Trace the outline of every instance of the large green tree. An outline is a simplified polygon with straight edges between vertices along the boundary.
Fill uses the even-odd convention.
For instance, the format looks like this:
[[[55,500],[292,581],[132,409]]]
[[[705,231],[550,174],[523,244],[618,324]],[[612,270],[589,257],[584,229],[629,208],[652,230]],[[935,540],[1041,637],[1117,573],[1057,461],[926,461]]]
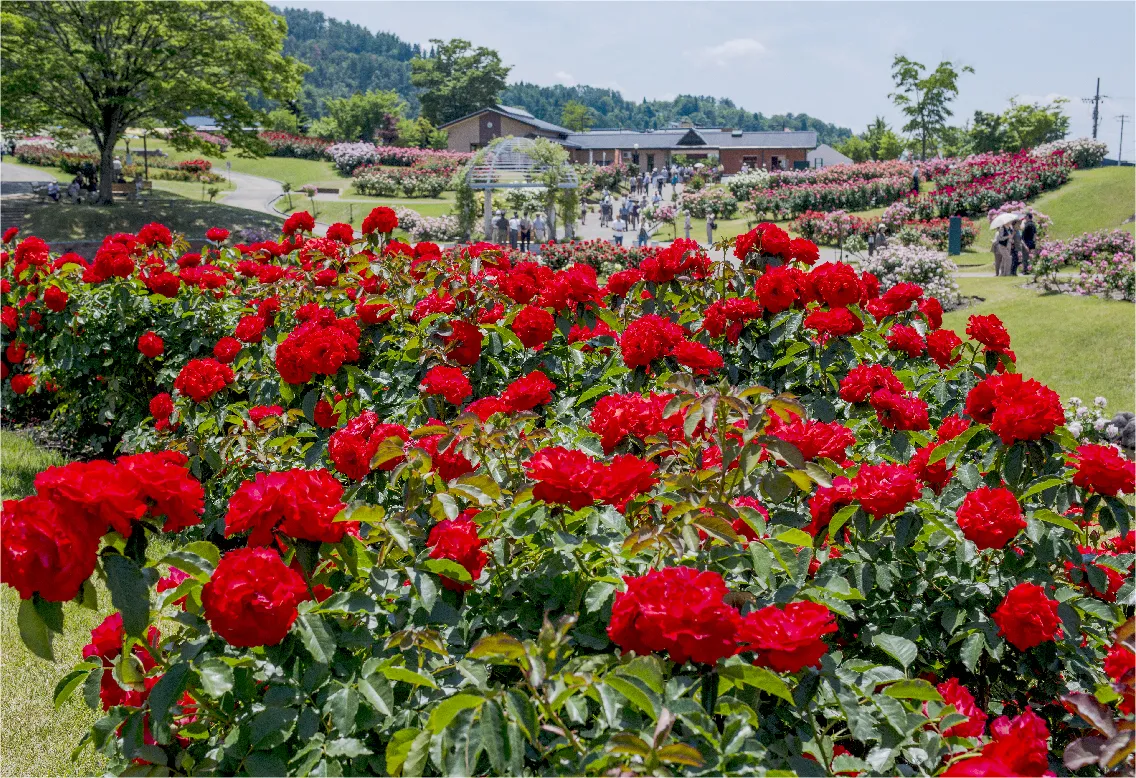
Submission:
[[[587,130],[592,126],[593,120],[591,111],[588,107],[577,101],[570,101],[563,106],[560,119],[562,126],[577,132],[582,132]]]
[[[962,73],[973,73],[973,67],[963,66],[958,68],[949,61],[942,61],[935,70],[929,73],[924,65],[897,54],[893,62],[892,75],[896,90],[889,96],[909,120],[902,130],[913,134],[918,140],[922,158],[926,158],[929,146],[934,146],[934,140],[946,126],[946,121],[952,114],[950,103],[958,93],[958,79]]]
[[[173,129],[175,142],[185,147],[199,144],[184,119],[189,114],[211,115],[236,148],[257,149],[260,144],[251,128],[261,116],[248,105],[253,96],[281,100],[291,98],[300,87],[303,65],[281,54],[287,25],[262,2],[214,0],[158,3],[123,0],[116,2],[26,2],[10,0],[0,8],[0,85],[3,91],[0,118],[5,126],[23,129],[65,128],[90,132],[101,155],[99,202],[112,202],[114,146],[131,125],[150,124]]]
[[[354,94],[350,97],[329,99],[326,103],[327,113],[336,125],[340,139],[373,142],[378,141],[392,142],[397,136],[397,125],[405,110],[405,103],[395,91],[377,90]]]
[[[424,91],[419,98],[424,116],[438,126],[494,104],[505,85],[510,68],[503,65],[497,52],[485,47],[474,48],[468,41],[457,39],[446,41],[430,39],[435,48],[433,57],[411,59],[412,83]]]

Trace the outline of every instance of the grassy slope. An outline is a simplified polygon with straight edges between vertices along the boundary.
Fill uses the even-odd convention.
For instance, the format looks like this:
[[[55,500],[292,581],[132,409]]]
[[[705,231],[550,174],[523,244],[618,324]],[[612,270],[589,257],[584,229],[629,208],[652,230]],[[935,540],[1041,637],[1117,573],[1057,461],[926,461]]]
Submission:
[[[1133,355],[1136,351],[1133,304],[1059,294],[1039,294],[1033,290],[1021,288],[1022,278],[960,278],[959,284],[963,294],[985,298],[979,305],[944,315],[944,326],[963,334],[969,315],[994,313],[1003,320],[1010,334],[1021,372],[1046,384],[1066,398],[1074,395],[1088,400],[1099,395],[1108,398],[1110,408],[1116,411],[1132,409],[1135,393]]]
[[[1136,212],[1136,169],[1129,167],[1110,167],[1074,172],[1069,183],[1059,189],[1039,197],[1030,204],[1052,218],[1053,222],[1049,238],[1069,238],[1087,231],[1118,228]],[[1134,227],[1130,222],[1127,228],[1131,231]]]
[[[55,641],[56,663],[49,663],[32,655],[21,643],[16,622],[19,599],[14,590],[4,585],[0,597],[0,696],[4,702],[0,712],[0,775],[93,775],[103,770],[102,762],[88,749],[73,763],[69,754],[95,719],[95,714],[87,708],[80,695],[71,699],[57,712],[50,703],[55,684],[81,657],[81,649],[89,641],[90,631],[105,615],[65,604],[65,633]],[[36,446],[20,435],[6,432],[0,435],[0,491],[5,499],[21,497],[29,493],[36,473],[51,465],[63,463],[61,458]],[[105,590],[100,590],[100,601],[109,613],[109,598]]]

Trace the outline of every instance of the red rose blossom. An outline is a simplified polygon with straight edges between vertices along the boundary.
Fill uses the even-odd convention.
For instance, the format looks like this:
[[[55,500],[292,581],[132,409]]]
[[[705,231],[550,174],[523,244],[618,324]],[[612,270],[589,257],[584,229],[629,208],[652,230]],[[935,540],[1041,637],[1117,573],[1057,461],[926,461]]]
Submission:
[[[921,490],[918,478],[906,467],[885,463],[873,465],[862,465],[858,473],[853,480],[854,496],[864,510],[877,519],[903,511],[911,501],[918,499]]]
[[[424,377],[420,385],[420,390],[427,395],[438,395],[454,405],[461,405],[462,401],[473,393],[472,385],[460,368],[438,365],[429,370]]]
[[[521,309],[514,318],[510,327],[526,348],[537,348],[542,346],[550,340],[555,330],[555,322],[551,314],[543,308],[529,305]]]
[[[938,684],[936,688],[946,704],[953,705],[958,713],[968,717],[968,721],[952,726],[943,732],[944,737],[961,737],[978,738],[984,734],[987,718],[987,714],[978,707],[973,696],[967,688],[960,683],[958,678],[950,678],[945,682]]]
[[[956,514],[958,523],[965,537],[975,543],[979,549],[1001,549],[1027,526],[1020,505],[1012,492],[1004,488],[982,487],[967,494]]]
[[[482,549],[483,542],[478,536],[478,528],[472,517],[478,512],[475,508],[466,511],[455,519],[441,521],[431,529],[426,545],[430,550],[430,559],[448,559],[456,562],[467,570],[475,583],[489,559]],[[441,575],[441,582],[445,588],[455,591],[469,591],[473,586]]]
[[[362,224],[362,232],[366,235],[377,233],[388,235],[398,227],[398,219],[393,209],[384,206],[380,206],[373,209],[364,220]]]
[[[744,650],[756,651],[755,664],[781,672],[795,673],[807,666],[819,667],[820,659],[827,651],[827,646],[822,639],[824,635],[838,631],[833,614],[823,605],[809,601],[799,601],[786,604],[783,609],[773,604],[746,615],[739,631],[738,639],[744,646]]]
[[[14,588],[22,599],[29,599],[36,593],[47,601],[62,602],[73,599],[94,571],[101,532],[60,508],[55,501],[43,496],[30,496],[20,500],[5,500],[0,514],[3,542],[0,546],[0,581]]]
[[[1084,444],[1079,446],[1071,459],[1074,469],[1073,482],[1076,486],[1102,495],[1113,496],[1122,493],[1131,494],[1136,488],[1136,463],[1122,456],[1115,447],[1095,444]]]
[[[215,633],[236,647],[271,646],[281,642],[297,617],[297,605],[309,596],[302,576],[283,563],[276,551],[265,548],[244,548],[228,552],[221,559],[208,582],[202,588],[200,596],[205,616]]]
[[[999,629],[999,633],[1021,652],[1047,641],[1054,640],[1061,630],[1061,621],[1057,612],[1059,601],[1047,597],[1044,588],[1034,583],[1022,582],[1011,588],[992,616]]]
[[[253,480],[243,482],[230,500],[225,520],[225,533],[228,538],[240,532],[249,532],[248,543],[254,547],[272,544],[274,531],[293,539],[332,543],[341,541],[345,532],[357,533],[358,522],[336,522],[335,517],[346,506],[341,501],[343,487],[327,470],[292,469],[287,471],[258,473]]]
[[[545,405],[552,401],[551,392],[557,387],[542,371],[533,371],[522,377],[512,382],[501,395],[500,400],[510,413],[531,410],[539,405]]]
[[[148,332],[140,336],[137,343],[137,347],[140,353],[151,359],[158,357],[164,352],[164,343],[161,337],[153,332]]]
[[[199,403],[207,401],[234,381],[234,375],[232,369],[217,360],[208,358],[192,359],[183,367],[176,379],[174,386],[177,391]]]

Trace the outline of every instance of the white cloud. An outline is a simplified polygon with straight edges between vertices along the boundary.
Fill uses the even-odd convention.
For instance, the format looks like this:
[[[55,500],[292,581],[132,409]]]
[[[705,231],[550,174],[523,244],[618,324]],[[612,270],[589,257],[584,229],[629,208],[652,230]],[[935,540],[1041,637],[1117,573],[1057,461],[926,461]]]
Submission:
[[[739,38],[726,41],[718,45],[685,51],[684,56],[697,62],[708,61],[721,66],[727,66],[734,60],[759,56],[767,51],[763,44],[752,38]]]
[[[567,86],[575,86],[576,81],[573,75],[560,69],[554,75],[554,80]]]

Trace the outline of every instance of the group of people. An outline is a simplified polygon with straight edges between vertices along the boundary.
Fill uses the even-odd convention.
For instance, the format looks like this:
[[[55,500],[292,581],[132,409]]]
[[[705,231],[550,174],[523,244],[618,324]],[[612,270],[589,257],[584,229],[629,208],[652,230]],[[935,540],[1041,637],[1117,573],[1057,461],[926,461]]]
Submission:
[[[507,217],[505,211],[499,210],[495,212],[493,224],[495,232],[495,241],[500,245],[504,245],[507,240],[511,249],[530,252],[534,240],[538,246],[545,242],[548,230],[547,225],[542,214],[538,213],[534,219],[530,219],[528,214],[519,215],[515,210],[511,217]]]
[[[993,242],[994,268],[996,276],[1017,275],[1020,266],[1025,273],[1030,271],[1029,259],[1036,246],[1037,228],[1032,212],[1027,212],[1024,219],[1019,218],[1002,225],[998,230]]]
[[[630,194],[620,201],[605,190],[599,205],[600,227],[606,227],[613,224],[617,215],[626,224],[634,228],[638,226],[643,213],[648,207],[648,203],[657,206],[662,202],[662,196],[657,192],[649,199],[645,194],[636,198]],[[587,204],[581,203],[581,223],[586,223]]]
[[[679,184],[688,182],[694,174],[694,168],[690,166],[680,166],[676,164],[662,166],[663,168],[655,168],[650,171],[644,170],[642,174],[629,176],[629,187],[631,195],[647,195],[653,186],[657,194],[661,197],[664,184],[669,183],[676,188]]]

